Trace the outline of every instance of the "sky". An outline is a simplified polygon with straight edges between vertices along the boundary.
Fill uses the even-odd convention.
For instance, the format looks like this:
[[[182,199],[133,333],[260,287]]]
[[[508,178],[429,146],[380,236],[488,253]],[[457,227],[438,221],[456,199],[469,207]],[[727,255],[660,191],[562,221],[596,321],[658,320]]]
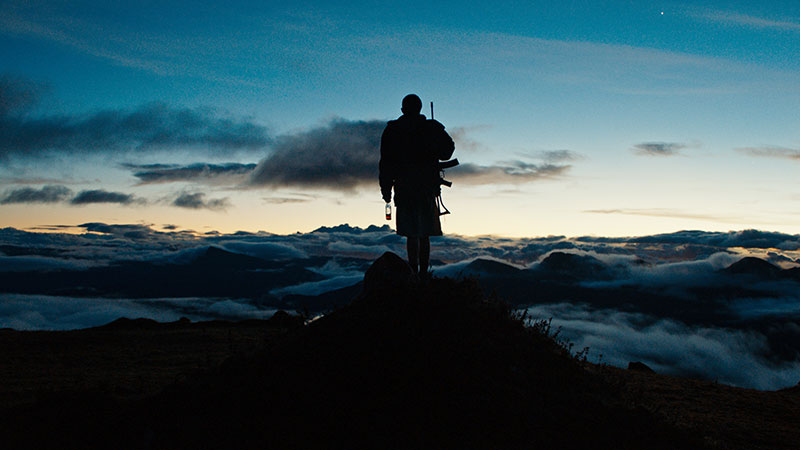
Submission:
[[[39,231],[92,222],[145,225],[154,229],[232,232],[239,230],[286,234],[344,223],[362,227],[385,223],[377,176],[379,136],[386,122],[397,117],[403,95],[417,93],[454,137],[461,167],[447,171],[454,185],[443,194],[451,214],[442,221],[445,234],[516,236],[636,236],[690,229],[716,231],[755,229],[800,234],[798,167],[800,163],[800,3],[788,1],[600,2],[405,2],[402,7],[387,2],[271,2],[29,1],[5,0],[0,7],[0,225]]]

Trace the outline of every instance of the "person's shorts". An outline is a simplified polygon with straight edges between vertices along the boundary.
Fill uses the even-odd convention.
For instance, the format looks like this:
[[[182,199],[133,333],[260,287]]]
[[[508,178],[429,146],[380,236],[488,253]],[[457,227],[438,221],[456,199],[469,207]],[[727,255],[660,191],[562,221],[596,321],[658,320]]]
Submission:
[[[402,236],[411,237],[442,236],[442,232],[438,206],[435,198],[425,199],[426,200],[412,202],[401,206],[397,206],[396,222],[397,234]]]

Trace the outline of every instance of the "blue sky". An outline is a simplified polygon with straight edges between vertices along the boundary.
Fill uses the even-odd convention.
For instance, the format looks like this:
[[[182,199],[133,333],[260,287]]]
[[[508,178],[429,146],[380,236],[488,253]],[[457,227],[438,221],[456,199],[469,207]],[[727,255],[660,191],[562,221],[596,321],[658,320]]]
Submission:
[[[380,2],[211,3],[207,2],[6,2],[0,8],[0,62],[5,100],[14,92],[27,92],[31,101],[4,112],[6,143],[0,150],[0,226],[28,227],[89,222],[167,224],[200,231],[262,230],[285,233],[346,222],[362,226],[381,221],[382,201],[366,167],[359,167],[383,122],[399,115],[399,100],[411,91],[436,104],[436,116],[457,139],[456,156],[473,171],[450,174],[456,185],[444,197],[453,214],[444,224],[446,233],[532,236],[552,234],[638,235],[687,229],[725,230],[751,228],[800,233],[796,173],[800,158],[800,62],[800,5],[795,2],[599,2],[407,3],[401,8]],[[135,175],[154,163],[178,169],[206,165],[205,173],[152,184]],[[355,172],[355,185],[334,174],[321,180],[306,175],[322,152],[322,169]],[[58,135],[50,140],[23,138],[30,128]],[[70,194],[44,196],[45,186],[65,187]],[[86,191],[120,195],[95,195],[96,202],[75,202]],[[100,134],[86,131],[105,118]],[[259,163],[261,179],[247,175]]]

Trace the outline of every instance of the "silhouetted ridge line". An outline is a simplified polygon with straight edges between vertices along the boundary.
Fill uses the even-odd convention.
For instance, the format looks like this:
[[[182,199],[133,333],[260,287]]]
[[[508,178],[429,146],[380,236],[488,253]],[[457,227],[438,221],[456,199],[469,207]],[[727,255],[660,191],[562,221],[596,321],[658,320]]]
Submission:
[[[192,263],[196,266],[201,266],[224,267],[228,269],[246,269],[273,268],[275,263],[266,261],[260,258],[227,251],[217,247],[209,246],[206,251],[202,252]]]

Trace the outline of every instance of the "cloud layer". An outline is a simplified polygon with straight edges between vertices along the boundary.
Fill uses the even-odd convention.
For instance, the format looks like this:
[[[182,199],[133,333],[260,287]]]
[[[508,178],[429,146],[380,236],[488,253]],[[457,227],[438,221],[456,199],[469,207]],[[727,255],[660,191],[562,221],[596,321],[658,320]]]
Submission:
[[[491,274],[468,270],[478,258],[506,265],[501,274],[520,270],[535,275],[537,270],[561,270],[543,262],[556,251],[577,256],[563,274],[521,287],[527,303],[508,297],[536,317],[552,320],[579,349],[588,345],[592,361],[602,353],[604,362],[622,366],[633,360],[643,361],[658,371],[705,378],[743,386],[773,389],[794,385],[799,379],[800,300],[797,281],[791,278],[754,278],[756,272],[727,274],[721,271],[746,256],[757,256],[785,268],[800,266],[800,236],[746,229],[727,233],[694,231],[626,238],[556,236],[514,239],[488,236],[474,238],[451,235],[431,240],[436,276],[477,276],[480,283],[489,283]],[[311,271],[319,278],[263,287],[264,298],[242,299],[237,298],[141,299],[72,298],[0,293],[0,325],[25,329],[63,329],[98,325],[122,316],[174,320],[183,315],[192,318],[226,318],[266,317],[290,294],[316,295],[356,283],[373,260],[386,250],[405,255],[405,242],[387,227],[358,228],[345,225],[326,227],[304,234],[276,235],[264,232],[202,235],[181,230],[159,231],[147,224],[111,224],[92,222],[73,227],[53,226],[53,230],[83,231],[81,235],[52,232],[30,233],[10,228],[0,229],[0,273],[13,278],[37,271],[98,270],[128,261],[186,265],[205,254],[210,246],[276,263],[283,269]],[[550,290],[541,288],[551,281],[567,283]],[[589,273],[579,267],[591,261]]]
[[[224,117],[210,109],[198,108],[175,108],[162,103],[150,103],[131,110],[117,109],[103,110],[87,114],[36,116],[27,113],[38,98],[37,88],[32,83],[5,77],[0,80],[0,159],[17,158],[40,158],[53,153],[73,154],[148,153],[164,150],[185,149],[195,149],[208,154],[229,153],[245,150],[263,150],[272,140],[265,127],[245,118]]]
[[[561,336],[571,341],[576,349],[589,348],[589,359],[596,362],[602,354],[602,361],[618,367],[626,367],[629,362],[641,361],[660,373],[716,380],[726,384],[764,389],[778,389],[795,385],[800,378],[800,361],[777,364],[766,356],[769,352],[766,338],[757,332],[705,327],[691,327],[679,322],[610,310],[591,310],[582,305],[559,304],[555,305],[538,305],[527,310],[531,317],[541,319],[553,318],[552,326],[562,330]]]
[[[121,317],[133,319],[146,318],[164,322],[176,321],[183,316],[195,321],[221,319],[229,320],[264,319],[271,317],[277,310],[261,307],[251,302],[235,299],[196,298],[132,299],[80,298],[8,294],[0,294],[0,328],[11,328],[19,330],[72,330],[105,325]]]

